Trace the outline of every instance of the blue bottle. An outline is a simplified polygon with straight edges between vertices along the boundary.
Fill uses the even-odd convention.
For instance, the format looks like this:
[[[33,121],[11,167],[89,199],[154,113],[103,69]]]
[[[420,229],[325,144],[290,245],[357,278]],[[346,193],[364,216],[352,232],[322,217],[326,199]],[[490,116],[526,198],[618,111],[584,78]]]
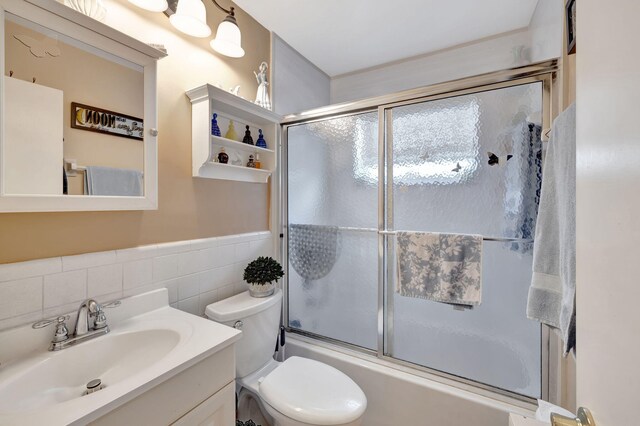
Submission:
[[[255,146],[262,148],[267,148],[267,145],[262,133],[262,129],[259,129],[259,136],[255,144]]]
[[[214,113],[211,122],[211,133],[214,137],[215,136],[221,137],[221,132],[217,122],[217,113]]]

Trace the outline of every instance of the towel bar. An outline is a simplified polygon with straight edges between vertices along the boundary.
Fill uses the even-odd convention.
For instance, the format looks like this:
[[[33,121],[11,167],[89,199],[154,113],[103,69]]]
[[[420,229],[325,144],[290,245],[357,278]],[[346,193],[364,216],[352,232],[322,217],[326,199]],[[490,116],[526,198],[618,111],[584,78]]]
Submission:
[[[380,230],[373,228],[344,227],[337,228],[342,231],[361,232],[376,232],[382,235],[394,235],[400,231]],[[531,239],[510,238],[506,237],[489,237],[483,236],[483,241],[506,242],[532,243],[535,240]]]

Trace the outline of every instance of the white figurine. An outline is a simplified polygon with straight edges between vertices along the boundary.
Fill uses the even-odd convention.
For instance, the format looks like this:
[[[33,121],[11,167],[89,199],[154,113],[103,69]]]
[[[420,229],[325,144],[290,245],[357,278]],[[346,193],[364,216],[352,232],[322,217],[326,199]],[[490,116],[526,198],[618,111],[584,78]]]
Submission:
[[[259,74],[254,71],[258,84],[258,86],[255,103],[256,104],[265,108],[271,110],[271,105],[268,92],[268,88],[267,73],[268,64],[263,61],[260,65],[259,70]]]

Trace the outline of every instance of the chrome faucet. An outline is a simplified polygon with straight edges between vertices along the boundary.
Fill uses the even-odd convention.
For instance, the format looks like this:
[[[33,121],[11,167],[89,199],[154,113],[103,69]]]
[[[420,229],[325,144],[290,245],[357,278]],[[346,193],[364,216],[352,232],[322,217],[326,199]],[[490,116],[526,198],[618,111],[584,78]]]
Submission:
[[[93,299],[88,299],[82,302],[77,312],[76,322],[74,331],[73,335],[77,337],[82,336],[86,334],[90,331],[90,327],[91,317],[96,315],[98,311],[99,304]]]
[[[51,351],[55,351],[67,348],[81,342],[106,334],[110,331],[107,322],[107,318],[102,309],[116,307],[120,305],[122,301],[116,301],[101,305],[93,299],[87,299],[81,303],[77,313],[76,323],[73,334],[69,336],[67,327],[65,322],[69,319],[69,316],[60,316],[54,319],[40,321],[33,324],[32,328],[37,329],[45,327],[52,324],[56,324],[56,330],[49,349]]]

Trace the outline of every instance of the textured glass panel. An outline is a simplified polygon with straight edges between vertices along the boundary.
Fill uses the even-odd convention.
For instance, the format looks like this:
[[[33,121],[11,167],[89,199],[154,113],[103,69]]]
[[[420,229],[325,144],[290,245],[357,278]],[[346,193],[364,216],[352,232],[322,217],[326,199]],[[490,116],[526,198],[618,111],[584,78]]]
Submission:
[[[393,108],[393,223],[396,230],[476,234],[492,237],[531,238],[537,206],[536,199],[539,188],[541,144],[539,140],[542,93],[541,82],[514,87]],[[394,326],[391,353],[395,357],[529,396],[539,397],[541,392],[540,325],[526,318],[526,299],[531,277],[531,244],[483,243],[482,286],[482,305],[461,312],[446,304],[393,295]]]
[[[290,326],[375,350],[377,338],[377,234],[347,231],[341,228],[348,227],[377,228],[377,188],[378,163],[377,132],[378,128],[377,113],[367,113],[289,127],[288,132],[288,194],[289,242],[289,312]]]

